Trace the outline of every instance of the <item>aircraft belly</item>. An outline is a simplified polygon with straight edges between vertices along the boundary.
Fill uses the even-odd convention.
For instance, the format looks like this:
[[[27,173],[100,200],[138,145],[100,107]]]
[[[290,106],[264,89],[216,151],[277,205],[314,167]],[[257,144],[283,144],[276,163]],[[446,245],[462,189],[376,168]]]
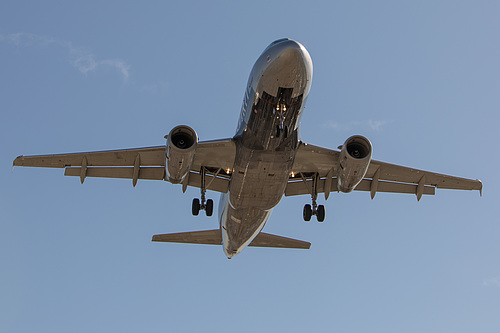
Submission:
[[[309,91],[312,77],[312,63],[306,50],[298,43],[287,40],[277,46],[266,49],[257,61],[252,70],[243,103],[240,119],[234,140],[236,144],[236,154],[228,192],[224,194],[220,212],[220,222],[225,253],[230,258],[247,246],[260,232],[269,218],[272,210],[280,201],[284,194],[299,143],[298,127],[305,100]]]
[[[225,253],[229,258],[235,255],[245,248],[259,233],[262,229],[267,221],[271,213],[271,210],[263,210],[253,207],[242,208],[236,209],[227,204],[221,218],[221,227],[224,249]]]
[[[269,210],[278,204],[284,193],[293,161],[292,151],[264,151],[249,149],[241,145],[237,151],[237,157],[229,189],[229,200],[232,207],[237,208],[252,207],[264,210]]]
[[[237,142],[236,158],[228,193],[224,195],[225,206],[220,217],[224,248],[227,256],[231,257],[239,252],[249,244],[262,229],[270,216],[273,207],[277,205],[283,196],[288,180],[295,152],[291,147],[277,151],[259,150],[246,147],[241,140]]]

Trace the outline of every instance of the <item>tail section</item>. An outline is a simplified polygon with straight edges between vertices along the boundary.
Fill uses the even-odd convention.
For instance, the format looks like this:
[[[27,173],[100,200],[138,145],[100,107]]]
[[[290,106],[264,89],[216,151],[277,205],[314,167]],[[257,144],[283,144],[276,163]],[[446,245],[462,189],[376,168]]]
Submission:
[[[215,230],[196,231],[154,235],[151,241],[160,242],[186,243],[193,244],[222,245],[222,235],[220,229],[213,229]],[[249,245],[255,247],[293,248],[296,249],[310,249],[311,243],[304,241],[260,232]]]
[[[220,245],[222,245],[222,235],[220,229],[214,229],[216,230],[211,230],[188,232],[184,232],[165,234],[154,235],[151,241],[160,242],[186,243],[195,244]]]
[[[262,247],[286,248],[303,249],[310,249],[311,243],[304,241],[294,239],[281,236],[274,235],[261,232],[257,235],[249,245],[249,246]]]

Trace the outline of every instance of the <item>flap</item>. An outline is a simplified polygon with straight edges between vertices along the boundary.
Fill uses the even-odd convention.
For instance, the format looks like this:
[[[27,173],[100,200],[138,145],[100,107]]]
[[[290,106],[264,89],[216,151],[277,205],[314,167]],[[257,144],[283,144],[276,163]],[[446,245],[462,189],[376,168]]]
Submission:
[[[86,177],[116,178],[129,179],[134,179],[134,167],[90,167],[86,169]],[[165,167],[140,167],[138,173],[138,179],[157,180],[163,180],[165,176]],[[65,169],[65,176],[76,176],[81,177],[82,168],[78,167],[69,167]]]
[[[417,192],[418,185],[383,181],[378,181],[377,188],[377,192],[383,192],[407,194],[416,194]],[[305,182],[300,179],[295,178],[295,180],[288,183],[285,192],[285,196],[306,195],[312,193],[312,180],[307,180]],[[372,180],[364,179],[357,186],[354,190],[357,191],[371,191]],[[318,187],[317,189],[318,193],[325,193],[325,178],[318,180]],[[424,186],[424,195],[435,195],[435,187],[429,186]],[[333,177],[331,188],[333,193],[337,191],[337,179]]]
[[[216,169],[220,168],[224,170],[233,169],[236,152],[236,147],[235,142],[231,139],[224,139],[220,140],[215,140],[199,142],[196,147],[196,150],[191,170],[198,171],[200,170],[201,166],[216,168]]]
[[[222,193],[228,193],[230,179],[229,177],[225,177],[216,174],[206,173],[205,176],[205,183],[206,189]],[[194,187],[201,188],[201,175],[199,172],[195,172],[191,171],[187,177],[187,185]]]

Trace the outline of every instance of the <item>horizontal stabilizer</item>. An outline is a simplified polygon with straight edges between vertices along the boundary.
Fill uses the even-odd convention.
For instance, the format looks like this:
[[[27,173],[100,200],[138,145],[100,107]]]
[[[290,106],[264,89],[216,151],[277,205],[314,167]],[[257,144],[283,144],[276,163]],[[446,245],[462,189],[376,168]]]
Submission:
[[[161,242],[186,243],[195,244],[222,245],[222,237],[220,229],[216,229],[214,230],[210,230],[189,232],[185,232],[166,234],[153,235],[152,241]]]
[[[306,249],[310,249],[311,243],[304,241],[294,239],[260,232],[254,239],[249,246],[263,247],[287,248]]]
[[[160,242],[187,243],[193,244],[222,245],[222,235],[220,229],[213,230],[186,232],[154,235],[151,241]],[[261,247],[289,248],[304,249],[310,249],[311,243],[304,241],[269,234],[260,232],[248,246]]]

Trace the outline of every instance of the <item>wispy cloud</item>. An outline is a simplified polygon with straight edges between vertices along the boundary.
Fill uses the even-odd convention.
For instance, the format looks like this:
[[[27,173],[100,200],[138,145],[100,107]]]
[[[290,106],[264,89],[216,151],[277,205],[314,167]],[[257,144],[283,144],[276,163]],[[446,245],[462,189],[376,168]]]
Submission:
[[[351,131],[355,129],[369,129],[373,131],[381,131],[386,125],[391,122],[387,120],[370,120],[362,122],[360,121],[352,121],[344,123],[337,122],[332,120],[327,120],[323,125],[323,127],[333,129],[337,131],[342,131],[346,132]]]
[[[483,286],[488,287],[500,287],[500,277],[493,277],[495,278],[491,278],[483,280]]]
[[[351,128],[352,123],[340,123],[335,121],[329,120],[323,124],[323,128],[324,127],[336,130],[337,131],[349,131]]]
[[[47,36],[43,36],[29,33],[14,33],[6,35],[0,34],[0,41],[6,42],[17,46],[28,47],[53,47],[62,50],[70,64],[80,72],[85,75],[100,68],[114,68],[119,72],[124,80],[129,79],[129,70],[130,66],[124,61],[120,59],[100,59],[93,53],[85,48],[76,46],[72,42],[59,40]]]
[[[375,131],[379,131],[382,130],[383,127],[388,124],[389,121],[385,120],[369,120],[368,123],[369,127],[373,130]]]

